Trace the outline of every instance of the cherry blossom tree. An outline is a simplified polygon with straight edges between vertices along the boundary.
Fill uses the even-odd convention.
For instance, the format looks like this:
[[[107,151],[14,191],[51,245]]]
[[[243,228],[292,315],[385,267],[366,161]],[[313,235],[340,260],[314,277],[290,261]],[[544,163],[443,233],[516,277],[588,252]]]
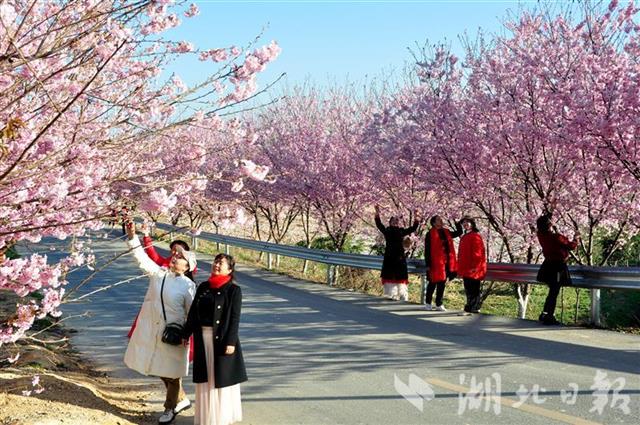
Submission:
[[[279,48],[275,42],[262,47],[199,49],[185,41],[172,41],[162,37],[163,32],[180,24],[180,14],[187,18],[198,15],[197,6],[167,1],[99,1],[45,2],[14,0],[0,4],[0,86],[3,91],[0,107],[0,246],[3,250],[21,240],[37,242],[44,237],[64,238],[102,227],[101,220],[124,203],[135,201],[139,208],[152,213],[166,213],[182,202],[187,195],[206,191],[210,176],[205,170],[206,158],[219,151],[219,145],[212,146],[188,136],[197,128],[206,129],[216,136],[233,130],[218,115],[257,94],[256,74],[278,55]],[[69,259],[49,266],[46,257],[37,255],[26,259],[4,261],[0,268],[0,288],[9,289],[22,297],[34,291],[44,291],[43,302],[22,304],[0,332],[0,344],[15,341],[22,336],[34,318],[57,312],[64,293],[65,278],[70,266],[88,260],[75,250]],[[164,81],[160,80],[162,68],[177,55],[198,55],[201,60],[214,62],[210,76],[189,88],[176,74]],[[238,180],[241,171],[233,170],[225,178]]]

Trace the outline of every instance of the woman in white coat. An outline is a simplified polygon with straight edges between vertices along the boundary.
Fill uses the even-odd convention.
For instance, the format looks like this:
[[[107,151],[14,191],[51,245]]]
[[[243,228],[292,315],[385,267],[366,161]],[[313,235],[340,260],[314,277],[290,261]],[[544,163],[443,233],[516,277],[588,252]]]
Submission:
[[[195,283],[183,274],[187,271],[192,271],[196,266],[195,254],[188,251],[181,251],[172,257],[168,270],[159,266],[149,258],[142,247],[132,224],[127,227],[128,243],[139,266],[151,278],[139,316],[137,325],[129,341],[124,359],[126,366],[145,375],[160,377],[165,385],[167,392],[164,406],[165,410],[159,419],[159,423],[171,423],[179,412],[188,408],[190,403],[182,388],[181,378],[188,375],[188,345],[172,345],[162,342],[162,337],[165,326],[169,323],[184,324],[195,293]]]

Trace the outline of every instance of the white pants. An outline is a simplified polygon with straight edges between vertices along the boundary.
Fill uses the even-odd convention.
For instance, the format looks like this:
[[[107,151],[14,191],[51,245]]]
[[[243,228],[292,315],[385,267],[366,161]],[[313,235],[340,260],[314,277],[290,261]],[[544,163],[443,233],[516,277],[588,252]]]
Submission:
[[[408,301],[408,284],[399,284],[385,283],[383,286],[384,296],[392,299],[397,300]]]

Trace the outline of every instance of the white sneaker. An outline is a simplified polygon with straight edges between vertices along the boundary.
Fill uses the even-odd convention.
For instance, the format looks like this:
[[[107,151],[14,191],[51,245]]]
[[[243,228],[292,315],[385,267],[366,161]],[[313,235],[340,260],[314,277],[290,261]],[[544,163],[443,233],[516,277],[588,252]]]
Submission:
[[[435,310],[438,311],[442,311],[444,312],[448,310],[443,306],[445,305],[439,305],[441,306],[436,306]]]
[[[189,399],[187,398],[186,398],[179,402],[178,402],[174,410],[176,414],[177,414],[187,409],[191,406],[191,403]]]
[[[433,308],[432,304],[425,304],[424,309],[428,311],[434,310],[433,309]]]
[[[174,410],[172,409],[166,409],[162,415],[160,416],[158,420],[159,424],[168,424],[172,422],[175,418],[176,414]]]

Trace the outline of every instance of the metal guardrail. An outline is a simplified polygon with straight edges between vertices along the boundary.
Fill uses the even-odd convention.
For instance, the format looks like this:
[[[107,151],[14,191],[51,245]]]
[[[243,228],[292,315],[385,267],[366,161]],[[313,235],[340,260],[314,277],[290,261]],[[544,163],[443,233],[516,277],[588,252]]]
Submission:
[[[211,242],[289,257],[297,258],[327,264],[374,270],[382,269],[383,256],[344,253],[287,245],[283,245],[206,232],[202,232],[197,238]],[[570,271],[574,286],[591,289],[615,289],[640,290],[640,267],[601,267],[569,266]],[[485,280],[490,280],[518,283],[537,284],[536,277],[540,265],[532,264],[489,263],[487,276]],[[408,260],[408,273],[425,275],[426,269],[423,259],[412,258]],[[159,222],[156,227],[165,231],[179,232],[179,228]]]
[[[335,274],[335,266],[343,266],[375,270],[381,270],[383,257],[370,255],[344,253],[257,241],[207,232],[203,232],[197,236],[192,236],[193,244],[197,248],[197,239],[201,239],[215,243],[224,244],[228,253],[228,246],[233,246],[268,253],[271,268],[271,254],[302,259],[329,265],[327,272],[327,282],[332,284]],[[600,326],[600,289],[611,289],[640,290],[640,267],[601,267],[569,266],[574,287],[591,289],[591,323]],[[536,277],[540,265],[532,264],[489,263],[485,281],[498,281],[515,283],[538,284]],[[426,269],[424,261],[420,259],[408,259],[408,273],[422,275],[423,294],[426,286]],[[165,231],[187,233],[182,229],[167,224],[159,223],[155,226]]]

